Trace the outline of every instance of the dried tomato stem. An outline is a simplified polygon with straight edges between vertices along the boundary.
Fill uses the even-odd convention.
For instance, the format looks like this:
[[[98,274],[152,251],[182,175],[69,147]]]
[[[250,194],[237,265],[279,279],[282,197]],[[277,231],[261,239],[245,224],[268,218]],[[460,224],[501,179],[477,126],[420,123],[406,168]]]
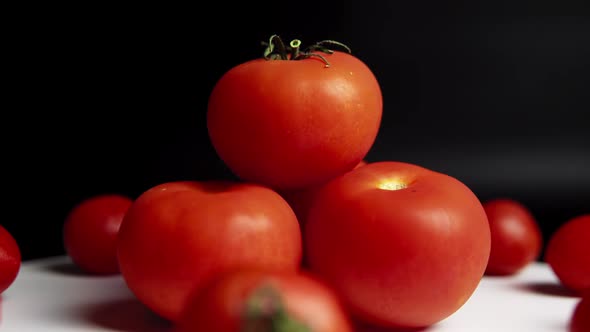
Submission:
[[[347,53],[352,53],[351,49],[343,43],[332,40],[322,40],[310,46],[305,50],[301,51],[301,42],[299,39],[295,39],[290,42],[289,46],[286,47],[279,36],[275,34],[270,37],[268,42],[262,42],[266,47],[264,51],[264,58],[267,60],[300,60],[315,57],[321,60],[325,65],[325,67],[330,67],[330,64],[326,58],[320,54],[315,52],[320,52],[330,54],[335,53],[329,46],[337,46],[343,48]]]
[[[301,42],[299,39],[295,39],[290,42],[291,54],[291,59],[296,59],[300,54],[299,55],[300,51],[299,48],[301,44]]]
[[[266,43],[266,48],[264,52],[264,58],[268,60],[288,60],[287,51],[285,46],[281,39],[278,35],[272,35],[269,39],[269,43]]]

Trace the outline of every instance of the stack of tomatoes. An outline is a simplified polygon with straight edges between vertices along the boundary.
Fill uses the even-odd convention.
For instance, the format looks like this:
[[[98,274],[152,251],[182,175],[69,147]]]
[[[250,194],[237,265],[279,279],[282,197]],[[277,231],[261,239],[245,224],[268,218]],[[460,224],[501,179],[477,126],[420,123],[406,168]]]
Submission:
[[[452,314],[468,300],[484,274],[490,251],[490,233],[484,208],[470,189],[453,177],[405,162],[385,161],[362,165],[380,129],[383,104],[379,83],[370,68],[336,41],[323,41],[303,49],[298,39],[285,46],[278,36],[272,36],[264,57],[240,64],[223,75],[212,90],[208,107],[207,122],[211,142],[222,159],[241,181],[186,181],[160,184],[146,191],[133,202],[122,221],[118,235],[117,256],[121,274],[138,299],[158,314],[174,322],[179,331],[296,331],[351,331],[354,323],[395,327],[422,327],[436,323]]]
[[[322,41],[303,49],[298,39],[285,46],[278,36],[271,36],[263,57],[243,63],[227,71],[214,86],[208,106],[207,123],[212,146],[240,181],[181,181],[158,184],[133,200],[114,195],[84,204],[89,210],[93,204],[104,216],[112,212],[108,227],[109,240],[93,241],[100,226],[76,237],[76,223],[84,223],[86,213],[80,208],[68,218],[65,230],[66,248],[78,265],[95,274],[120,272],[136,298],[157,314],[171,321],[177,331],[254,331],[344,332],[375,327],[420,328],[435,324],[456,312],[472,295],[487,269],[493,239],[486,210],[469,187],[451,176],[416,165],[393,160],[367,163],[364,159],[374,143],[381,124],[383,104],[380,86],[373,72],[344,45],[334,41]],[[526,249],[519,258],[504,263],[501,258],[487,272],[513,273],[536,258],[541,244],[535,238],[522,240]]]

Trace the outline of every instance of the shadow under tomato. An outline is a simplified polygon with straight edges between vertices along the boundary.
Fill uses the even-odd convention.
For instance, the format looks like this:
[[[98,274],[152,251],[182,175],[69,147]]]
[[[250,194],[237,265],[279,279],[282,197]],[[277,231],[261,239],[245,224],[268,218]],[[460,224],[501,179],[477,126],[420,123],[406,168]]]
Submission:
[[[70,260],[64,260],[55,261],[51,261],[44,264],[39,267],[40,269],[54,273],[66,276],[81,277],[107,277],[121,275],[117,272],[113,273],[93,273],[86,271],[82,269]]]
[[[82,277],[84,276],[88,276],[90,275],[71,262],[56,262],[49,264],[45,265],[44,268],[49,271],[59,274],[71,276],[78,276]]]
[[[520,290],[531,292],[543,295],[563,297],[579,297],[580,295],[574,291],[565,287],[562,284],[553,282],[530,282],[526,283],[520,283],[515,285],[516,288]]]
[[[123,299],[94,304],[84,309],[83,314],[83,318],[93,325],[112,330],[124,332],[167,332],[171,331],[172,324],[168,321],[158,316],[152,312],[136,299],[131,298],[129,299]]]

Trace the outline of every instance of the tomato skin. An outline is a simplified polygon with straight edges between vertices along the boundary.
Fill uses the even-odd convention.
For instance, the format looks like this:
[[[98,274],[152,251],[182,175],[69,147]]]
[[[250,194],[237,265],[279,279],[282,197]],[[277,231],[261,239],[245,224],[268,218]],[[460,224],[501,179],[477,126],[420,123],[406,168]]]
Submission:
[[[570,219],[560,226],[557,230],[550,238],[547,244],[544,257],[545,262],[548,263],[562,284],[572,290],[580,292],[590,289],[590,214],[585,214]]]
[[[10,287],[17,277],[21,266],[21,254],[19,246],[15,239],[9,231],[0,224],[0,294]]]
[[[590,331],[590,292],[589,292],[579,300],[575,307],[569,322],[569,332],[586,332]]]
[[[535,218],[525,205],[515,200],[506,198],[500,198],[486,201],[483,205],[486,212],[490,226],[491,236],[491,250],[486,272],[489,275],[513,275],[520,271],[526,266],[538,258],[542,247],[542,234]]]
[[[322,184],[295,190],[288,190],[281,192],[282,197],[287,201],[295,213],[299,222],[302,233],[303,234],[310,207],[316,198],[317,194],[325,183]],[[302,267],[307,268],[307,260],[305,256],[305,251],[304,249],[302,260]],[[363,160],[353,168],[356,169],[367,164],[367,162]]]
[[[289,316],[308,327],[312,332],[353,332],[352,327],[346,312],[340,301],[330,287],[312,275],[306,273],[288,272],[271,272],[259,270],[239,270],[225,274],[202,289],[202,291],[193,293],[187,302],[181,317],[175,326],[174,332],[210,331],[223,332],[236,332],[245,331],[244,315],[249,304],[248,300],[262,287],[271,287],[279,296]]]
[[[489,258],[491,238],[486,214],[479,200],[467,186],[450,176],[407,163],[391,161],[384,161],[369,164],[333,180],[322,189],[310,210],[305,230],[305,247],[310,269],[332,285],[354,316],[369,324],[386,327],[419,328],[434,324],[452,314],[464,304],[477,287],[483,275]]]
[[[296,217],[289,206],[278,193],[266,187],[250,183],[181,181],[160,184],[146,191],[136,199],[123,220],[118,239],[118,257],[123,277],[138,299],[157,314],[171,321],[177,320],[182,307],[190,291],[203,285],[207,280],[228,269],[249,266],[280,270],[296,270],[301,262],[301,235]]]
[[[296,190],[284,191],[280,193],[290,205],[294,211],[302,227],[305,225],[305,221],[310,207],[314,200],[317,193],[321,188],[325,184],[320,184],[308,188],[304,188]],[[356,169],[367,164],[367,161],[362,160],[352,169]]]
[[[67,216],[63,226],[63,243],[67,254],[77,266],[85,272],[98,275],[117,274],[119,270],[117,258],[117,235],[124,216],[133,200],[129,197],[118,194],[102,194],[88,198],[74,206]]]
[[[373,144],[380,126],[382,114],[382,97],[379,83],[369,68],[357,58],[350,54],[337,51],[332,54],[321,54],[332,64],[327,69],[322,61],[316,58],[301,60],[273,60],[255,59],[236,66],[224,74],[218,81],[210,94],[207,116],[207,125],[211,142],[220,157],[237,176],[245,180],[263,184],[279,190],[303,188],[322,183],[355,167],[365,156]]]

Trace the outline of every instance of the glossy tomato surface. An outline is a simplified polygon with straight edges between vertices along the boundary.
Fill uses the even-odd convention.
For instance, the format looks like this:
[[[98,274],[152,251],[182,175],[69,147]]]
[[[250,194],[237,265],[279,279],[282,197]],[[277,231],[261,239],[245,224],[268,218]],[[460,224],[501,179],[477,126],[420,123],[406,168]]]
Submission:
[[[5,290],[9,288],[17,277],[20,270],[21,262],[21,254],[19,246],[15,239],[9,231],[0,224],[0,294],[2,294]]]
[[[245,180],[263,184],[279,190],[303,188],[322,183],[355,167],[367,154],[374,142],[380,126],[382,114],[382,97],[379,83],[367,65],[356,57],[346,52],[336,51],[332,54],[320,53],[331,64],[327,68],[323,61],[316,57],[299,60],[274,60],[256,59],[237,65],[222,76],[213,88],[208,105],[207,122],[210,139],[219,156],[236,175]]]
[[[392,161],[382,161],[368,164],[341,176],[323,187],[311,208],[305,229],[307,256],[311,271],[319,275],[334,287],[352,314],[360,320],[378,326],[412,328],[432,325],[454,313],[469,299],[481,280],[489,258],[491,238],[486,214],[479,200],[469,188],[453,177],[412,164]]]
[[[536,220],[528,208],[523,204],[513,199],[502,198],[485,201],[483,205],[486,212],[490,226],[491,236],[491,251],[486,273],[490,275],[512,275],[520,271],[530,263],[536,260],[540,253],[543,242],[541,230]]]
[[[322,184],[296,190],[287,190],[280,193],[290,205],[297,217],[302,227],[304,226],[306,221],[308,212],[311,205],[315,199],[317,193],[325,183]],[[356,169],[367,164],[367,162],[363,160],[356,165],[353,169]]]
[[[115,274],[119,272],[117,256],[117,235],[121,224],[127,210],[132,203],[132,198],[119,194],[102,194],[88,198],[74,206],[67,216],[63,226],[63,243],[67,254],[77,266],[85,272],[93,274]]]
[[[551,235],[546,248],[544,258],[563,285],[575,291],[581,292],[590,289],[590,214],[575,217],[567,221],[558,228],[556,232]]]
[[[252,266],[276,270],[295,270],[299,267],[301,256],[301,235],[295,214],[281,196],[269,188],[255,184],[211,181],[207,182],[174,182],[157,185],[140,195],[131,206],[122,223],[118,239],[118,256],[121,272],[129,287],[141,302],[161,316],[173,321],[177,319],[189,292],[206,282],[217,274],[229,269]]]
[[[180,319],[176,325],[175,332],[209,331],[224,332],[253,331],[302,331],[325,332],[353,332],[348,316],[336,295],[329,286],[309,274],[299,273],[272,273],[260,271],[236,271],[219,278],[199,292],[191,295]]]
[[[316,198],[317,194],[325,183],[322,184],[300,189],[292,190],[288,190],[281,192],[282,197],[287,201],[295,213],[300,225],[301,231],[304,232],[306,221],[307,220],[310,207]],[[303,248],[302,267],[307,267],[307,261],[305,253],[305,248]],[[367,162],[363,160],[353,169],[356,169],[367,164]]]

